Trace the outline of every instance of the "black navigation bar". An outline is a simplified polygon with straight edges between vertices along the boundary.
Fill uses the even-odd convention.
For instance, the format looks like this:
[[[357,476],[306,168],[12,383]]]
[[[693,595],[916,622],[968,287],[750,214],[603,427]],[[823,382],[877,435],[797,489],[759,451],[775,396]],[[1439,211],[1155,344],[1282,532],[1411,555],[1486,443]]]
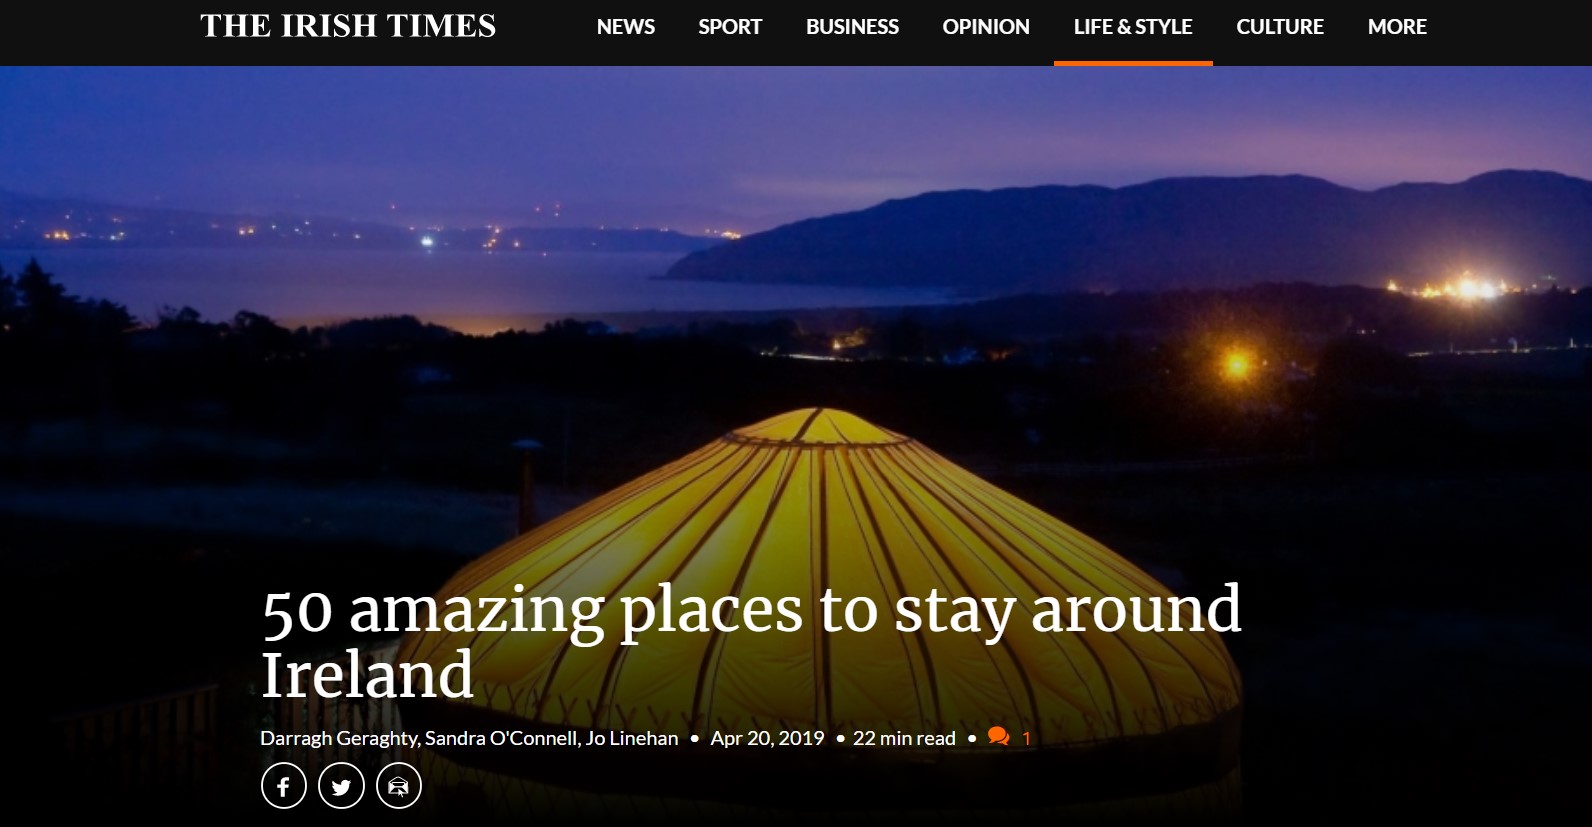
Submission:
[[[990,4],[972,4],[982,14],[964,17],[868,10],[868,4],[849,4],[845,13],[780,14],[749,11],[745,4],[707,3],[691,14],[663,13],[629,4],[578,4],[579,8],[532,9],[521,3],[463,13],[421,8],[398,12],[319,4],[296,13],[266,12],[238,6],[195,12],[141,10],[98,12],[58,29],[13,39],[9,46],[17,63],[96,63],[407,65],[1220,65],[1577,65],[1587,60],[1577,24],[1499,10],[1467,12],[1447,8],[1430,17],[1330,12],[1298,17],[1265,17],[1166,10],[1111,11],[1121,4],[1069,4],[1069,12],[1036,15]]]

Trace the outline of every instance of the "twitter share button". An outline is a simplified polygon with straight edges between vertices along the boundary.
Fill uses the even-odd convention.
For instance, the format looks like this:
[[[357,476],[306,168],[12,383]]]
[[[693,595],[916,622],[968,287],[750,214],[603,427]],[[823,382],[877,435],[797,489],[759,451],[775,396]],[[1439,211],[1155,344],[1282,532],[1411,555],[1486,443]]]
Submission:
[[[333,809],[348,809],[357,804],[365,793],[365,783],[362,772],[354,765],[346,762],[336,762],[326,766],[321,772],[318,779],[318,792],[323,802]]]

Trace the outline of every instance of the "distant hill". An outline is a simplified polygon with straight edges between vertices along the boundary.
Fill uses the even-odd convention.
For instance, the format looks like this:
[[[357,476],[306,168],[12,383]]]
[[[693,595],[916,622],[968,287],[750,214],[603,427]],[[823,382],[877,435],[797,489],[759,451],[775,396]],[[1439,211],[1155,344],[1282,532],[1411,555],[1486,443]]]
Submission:
[[[129,207],[77,199],[47,198],[0,190],[0,248],[15,249],[193,247],[383,250],[424,248],[508,252],[645,252],[684,253],[704,249],[720,241],[657,229],[607,229],[588,227],[412,227],[289,214],[255,215],[222,214],[170,209]]]
[[[862,211],[801,221],[688,255],[667,272],[670,279],[878,286],[934,286],[976,291],[1149,289],[1301,281],[1325,284],[1379,284],[1390,278],[1441,281],[1465,272],[1522,282],[1548,274],[1567,284],[1592,284],[1592,182],[1551,172],[1497,171],[1456,184],[1403,184],[1365,193],[1306,176],[1165,179],[1116,189],[1096,186],[1048,186],[996,190],[935,192],[886,202]]]

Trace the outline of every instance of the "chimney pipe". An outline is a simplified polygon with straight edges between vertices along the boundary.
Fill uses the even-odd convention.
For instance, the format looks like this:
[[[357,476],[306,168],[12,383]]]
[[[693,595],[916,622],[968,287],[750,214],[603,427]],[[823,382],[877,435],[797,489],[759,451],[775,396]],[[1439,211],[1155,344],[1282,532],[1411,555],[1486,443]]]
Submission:
[[[539,441],[531,439],[523,439],[512,443],[512,447],[521,452],[521,466],[518,511],[518,534],[525,534],[537,525],[535,497],[534,454],[542,449],[542,445]]]

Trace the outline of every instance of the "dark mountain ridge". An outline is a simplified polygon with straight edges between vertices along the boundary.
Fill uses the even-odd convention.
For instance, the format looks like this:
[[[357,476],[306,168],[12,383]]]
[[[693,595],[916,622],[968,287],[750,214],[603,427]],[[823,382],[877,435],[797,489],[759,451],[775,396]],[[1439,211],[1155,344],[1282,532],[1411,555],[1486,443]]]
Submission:
[[[1552,274],[1560,283],[1592,284],[1592,182],[1551,172],[1505,170],[1483,174],[1457,184],[1402,184],[1367,192],[1304,176],[1202,177],[1162,179],[1128,187],[1060,186],[935,192],[885,202],[865,210],[797,222],[686,256],[669,271],[667,278],[873,286],[935,286],[974,291],[1159,289],[1295,281],[1329,284],[1379,284],[1391,278],[1408,282],[1443,281],[1469,271],[1479,277],[1522,283]]]

